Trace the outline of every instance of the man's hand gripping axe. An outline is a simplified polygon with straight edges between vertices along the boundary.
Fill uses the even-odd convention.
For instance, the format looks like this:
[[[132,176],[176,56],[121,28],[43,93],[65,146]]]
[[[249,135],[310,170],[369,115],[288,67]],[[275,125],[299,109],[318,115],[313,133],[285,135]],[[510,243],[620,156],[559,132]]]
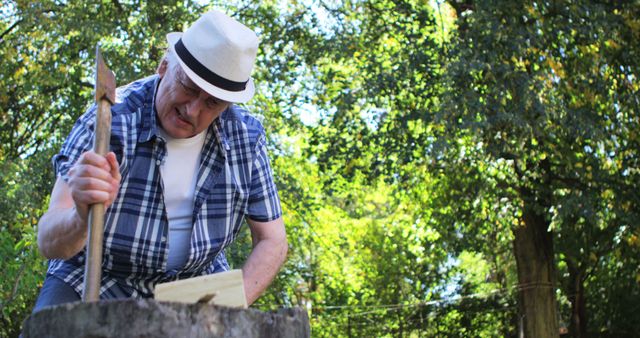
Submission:
[[[95,124],[94,147],[94,152],[100,155],[105,156],[109,150],[111,127],[111,105],[115,103],[115,77],[112,71],[108,69],[101,55],[99,45],[96,45],[96,70],[95,97],[97,109]],[[101,281],[104,224],[105,206],[103,203],[90,205],[89,218],[88,235],[86,246],[86,256],[83,293],[82,300],[86,302],[99,300]]]

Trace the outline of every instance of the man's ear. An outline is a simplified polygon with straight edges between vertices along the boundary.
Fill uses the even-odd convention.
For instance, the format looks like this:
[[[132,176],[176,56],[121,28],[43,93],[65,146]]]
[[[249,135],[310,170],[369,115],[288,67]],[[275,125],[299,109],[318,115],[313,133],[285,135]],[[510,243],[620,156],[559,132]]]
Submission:
[[[157,74],[161,77],[159,78],[163,78],[168,68],[168,62],[166,57],[167,56],[163,57],[160,63],[157,68]]]

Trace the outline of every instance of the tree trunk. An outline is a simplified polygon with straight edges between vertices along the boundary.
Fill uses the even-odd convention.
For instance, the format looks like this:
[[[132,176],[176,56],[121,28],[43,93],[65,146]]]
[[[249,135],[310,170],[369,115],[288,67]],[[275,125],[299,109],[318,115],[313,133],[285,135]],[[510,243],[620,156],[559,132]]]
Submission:
[[[548,224],[543,216],[532,207],[531,200],[524,198],[523,224],[514,230],[514,251],[516,259],[519,285],[518,297],[519,301],[518,307],[522,325],[522,331],[525,338],[559,337],[559,331],[557,311],[554,287],[555,281],[555,271],[552,233],[548,229]]]
[[[587,338],[586,303],[584,289],[584,278],[585,272],[578,266],[570,262],[567,262],[567,266],[569,271],[569,296],[572,306],[571,320],[569,330],[572,337],[577,338]]]
[[[499,263],[499,258],[502,257],[502,252],[492,255],[492,262],[493,266],[492,268],[495,272],[495,280],[502,289],[507,289],[509,285],[508,284],[506,267],[500,261]],[[515,332],[511,330],[518,327],[517,322],[517,317],[511,315],[502,317],[501,322],[501,335],[504,337],[511,337],[515,335]],[[491,240],[494,244],[499,242],[498,234],[498,230],[495,226],[491,234]]]

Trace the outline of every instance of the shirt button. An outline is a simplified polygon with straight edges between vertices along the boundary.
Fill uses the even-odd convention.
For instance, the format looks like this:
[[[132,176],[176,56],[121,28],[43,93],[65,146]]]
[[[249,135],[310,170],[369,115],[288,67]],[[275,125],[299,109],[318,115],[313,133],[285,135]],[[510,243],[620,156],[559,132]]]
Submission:
[[[167,238],[165,237],[167,236],[162,236],[161,239],[164,243],[165,242]]]
[[[156,160],[156,163],[159,167],[161,165],[161,161],[160,160]]]

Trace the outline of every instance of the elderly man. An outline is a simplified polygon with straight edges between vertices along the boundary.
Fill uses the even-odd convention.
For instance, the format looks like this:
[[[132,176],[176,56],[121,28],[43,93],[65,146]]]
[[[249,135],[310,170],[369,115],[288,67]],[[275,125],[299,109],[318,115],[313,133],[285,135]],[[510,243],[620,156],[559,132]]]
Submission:
[[[42,254],[50,259],[47,275],[34,310],[47,306],[78,300],[82,291],[89,204],[106,203],[103,262],[100,298],[152,297],[154,284],[224,271],[229,268],[223,251],[236,238],[245,217],[251,231],[254,247],[243,268],[247,304],[253,303],[272,281],[285,259],[287,244],[281,209],[268,158],[264,131],[260,123],[243,109],[233,104],[247,102],[254,95],[254,85],[250,75],[257,54],[258,39],[253,31],[221,12],[212,11],[206,13],[184,32],[167,34],[169,49],[158,67],[156,75],[136,81],[117,91],[117,103],[112,106],[112,132],[109,152],[104,158],[91,151],[94,128],[95,106],[89,109],[76,123],[61,150],[52,160],[58,177],[52,192],[49,210],[39,221],[38,242]]]

